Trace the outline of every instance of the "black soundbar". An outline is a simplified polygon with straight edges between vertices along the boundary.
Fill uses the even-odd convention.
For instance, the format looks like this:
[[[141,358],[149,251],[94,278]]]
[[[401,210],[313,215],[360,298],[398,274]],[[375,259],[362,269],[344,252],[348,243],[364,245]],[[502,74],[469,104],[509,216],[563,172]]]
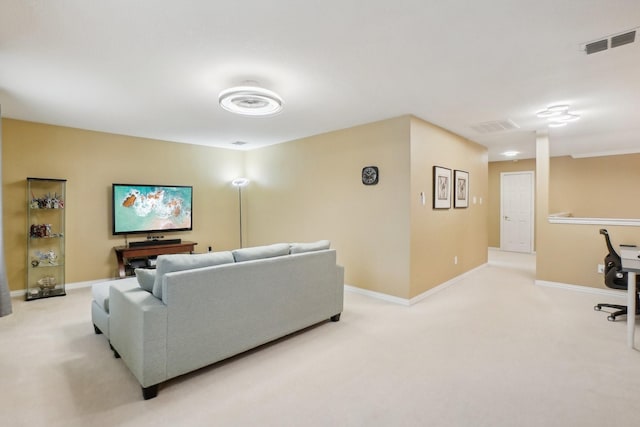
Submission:
[[[162,245],[177,244],[181,244],[181,239],[177,239],[155,240],[150,240],[132,242],[129,242],[129,248],[139,247],[152,246]]]

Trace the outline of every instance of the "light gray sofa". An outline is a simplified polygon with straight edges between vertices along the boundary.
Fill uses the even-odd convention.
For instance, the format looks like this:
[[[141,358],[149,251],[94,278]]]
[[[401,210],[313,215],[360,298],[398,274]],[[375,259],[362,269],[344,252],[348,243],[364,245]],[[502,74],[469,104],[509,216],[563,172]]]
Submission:
[[[336,251],[328,248],[328,241],[326,245],[304,244],[284,244],[209,254],[159,256],[152,289],[148,278],[141,277],[140,286],[133,286],[131,282],[109,286],[107,331],[94,323],[103,314],[93,317],[94,325],[107,335],[116,356],[121,358],[142,386],[143,397],[147,399],[156,397],[160,383],[238,354],[328,319],[337,322],[343,309],[344,269],[336,263]],[[202,267],[207,261],[215,265]]]

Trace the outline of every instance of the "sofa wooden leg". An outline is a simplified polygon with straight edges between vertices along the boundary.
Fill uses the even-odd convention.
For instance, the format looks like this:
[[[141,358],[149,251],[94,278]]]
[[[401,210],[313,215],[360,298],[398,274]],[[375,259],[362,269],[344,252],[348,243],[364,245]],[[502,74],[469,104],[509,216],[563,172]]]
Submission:
[[[102,334],[102,332],[94,323],[94,328],[95,334]]]
[[[342,313],[339,313],[335,315],[330,318],[330,320],[334,322],[338,322],[340,320],[341,314]]]
[[[148,400],[156,397],[158,393],[158,384],[155,385],[147,387],[142,387],[142,392],[144,400]]]

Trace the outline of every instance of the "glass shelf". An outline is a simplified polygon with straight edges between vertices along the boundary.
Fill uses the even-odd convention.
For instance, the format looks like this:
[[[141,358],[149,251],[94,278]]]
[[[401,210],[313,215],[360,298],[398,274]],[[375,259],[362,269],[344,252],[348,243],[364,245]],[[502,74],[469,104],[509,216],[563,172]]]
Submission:
[[[27,178],[27,220],[26,299],[29,300],[66,295],[65,284],[65,213],[64,204],[66,200],[66,180],[60,179]]]

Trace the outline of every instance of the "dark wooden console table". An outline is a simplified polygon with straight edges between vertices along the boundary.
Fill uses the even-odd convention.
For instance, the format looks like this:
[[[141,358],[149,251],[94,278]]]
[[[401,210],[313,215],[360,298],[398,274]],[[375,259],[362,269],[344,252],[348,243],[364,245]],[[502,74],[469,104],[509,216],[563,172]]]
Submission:
[[[166,254],[174,254],[187,252],[192,253],[197,242],[184,241],[180,243],[170,244],[162,244],[136,247],[120,246],[114,247],[117,259],[119,278],[126,278],[125,263],[126,259],[140,258],[152,256],[156,256]]]

